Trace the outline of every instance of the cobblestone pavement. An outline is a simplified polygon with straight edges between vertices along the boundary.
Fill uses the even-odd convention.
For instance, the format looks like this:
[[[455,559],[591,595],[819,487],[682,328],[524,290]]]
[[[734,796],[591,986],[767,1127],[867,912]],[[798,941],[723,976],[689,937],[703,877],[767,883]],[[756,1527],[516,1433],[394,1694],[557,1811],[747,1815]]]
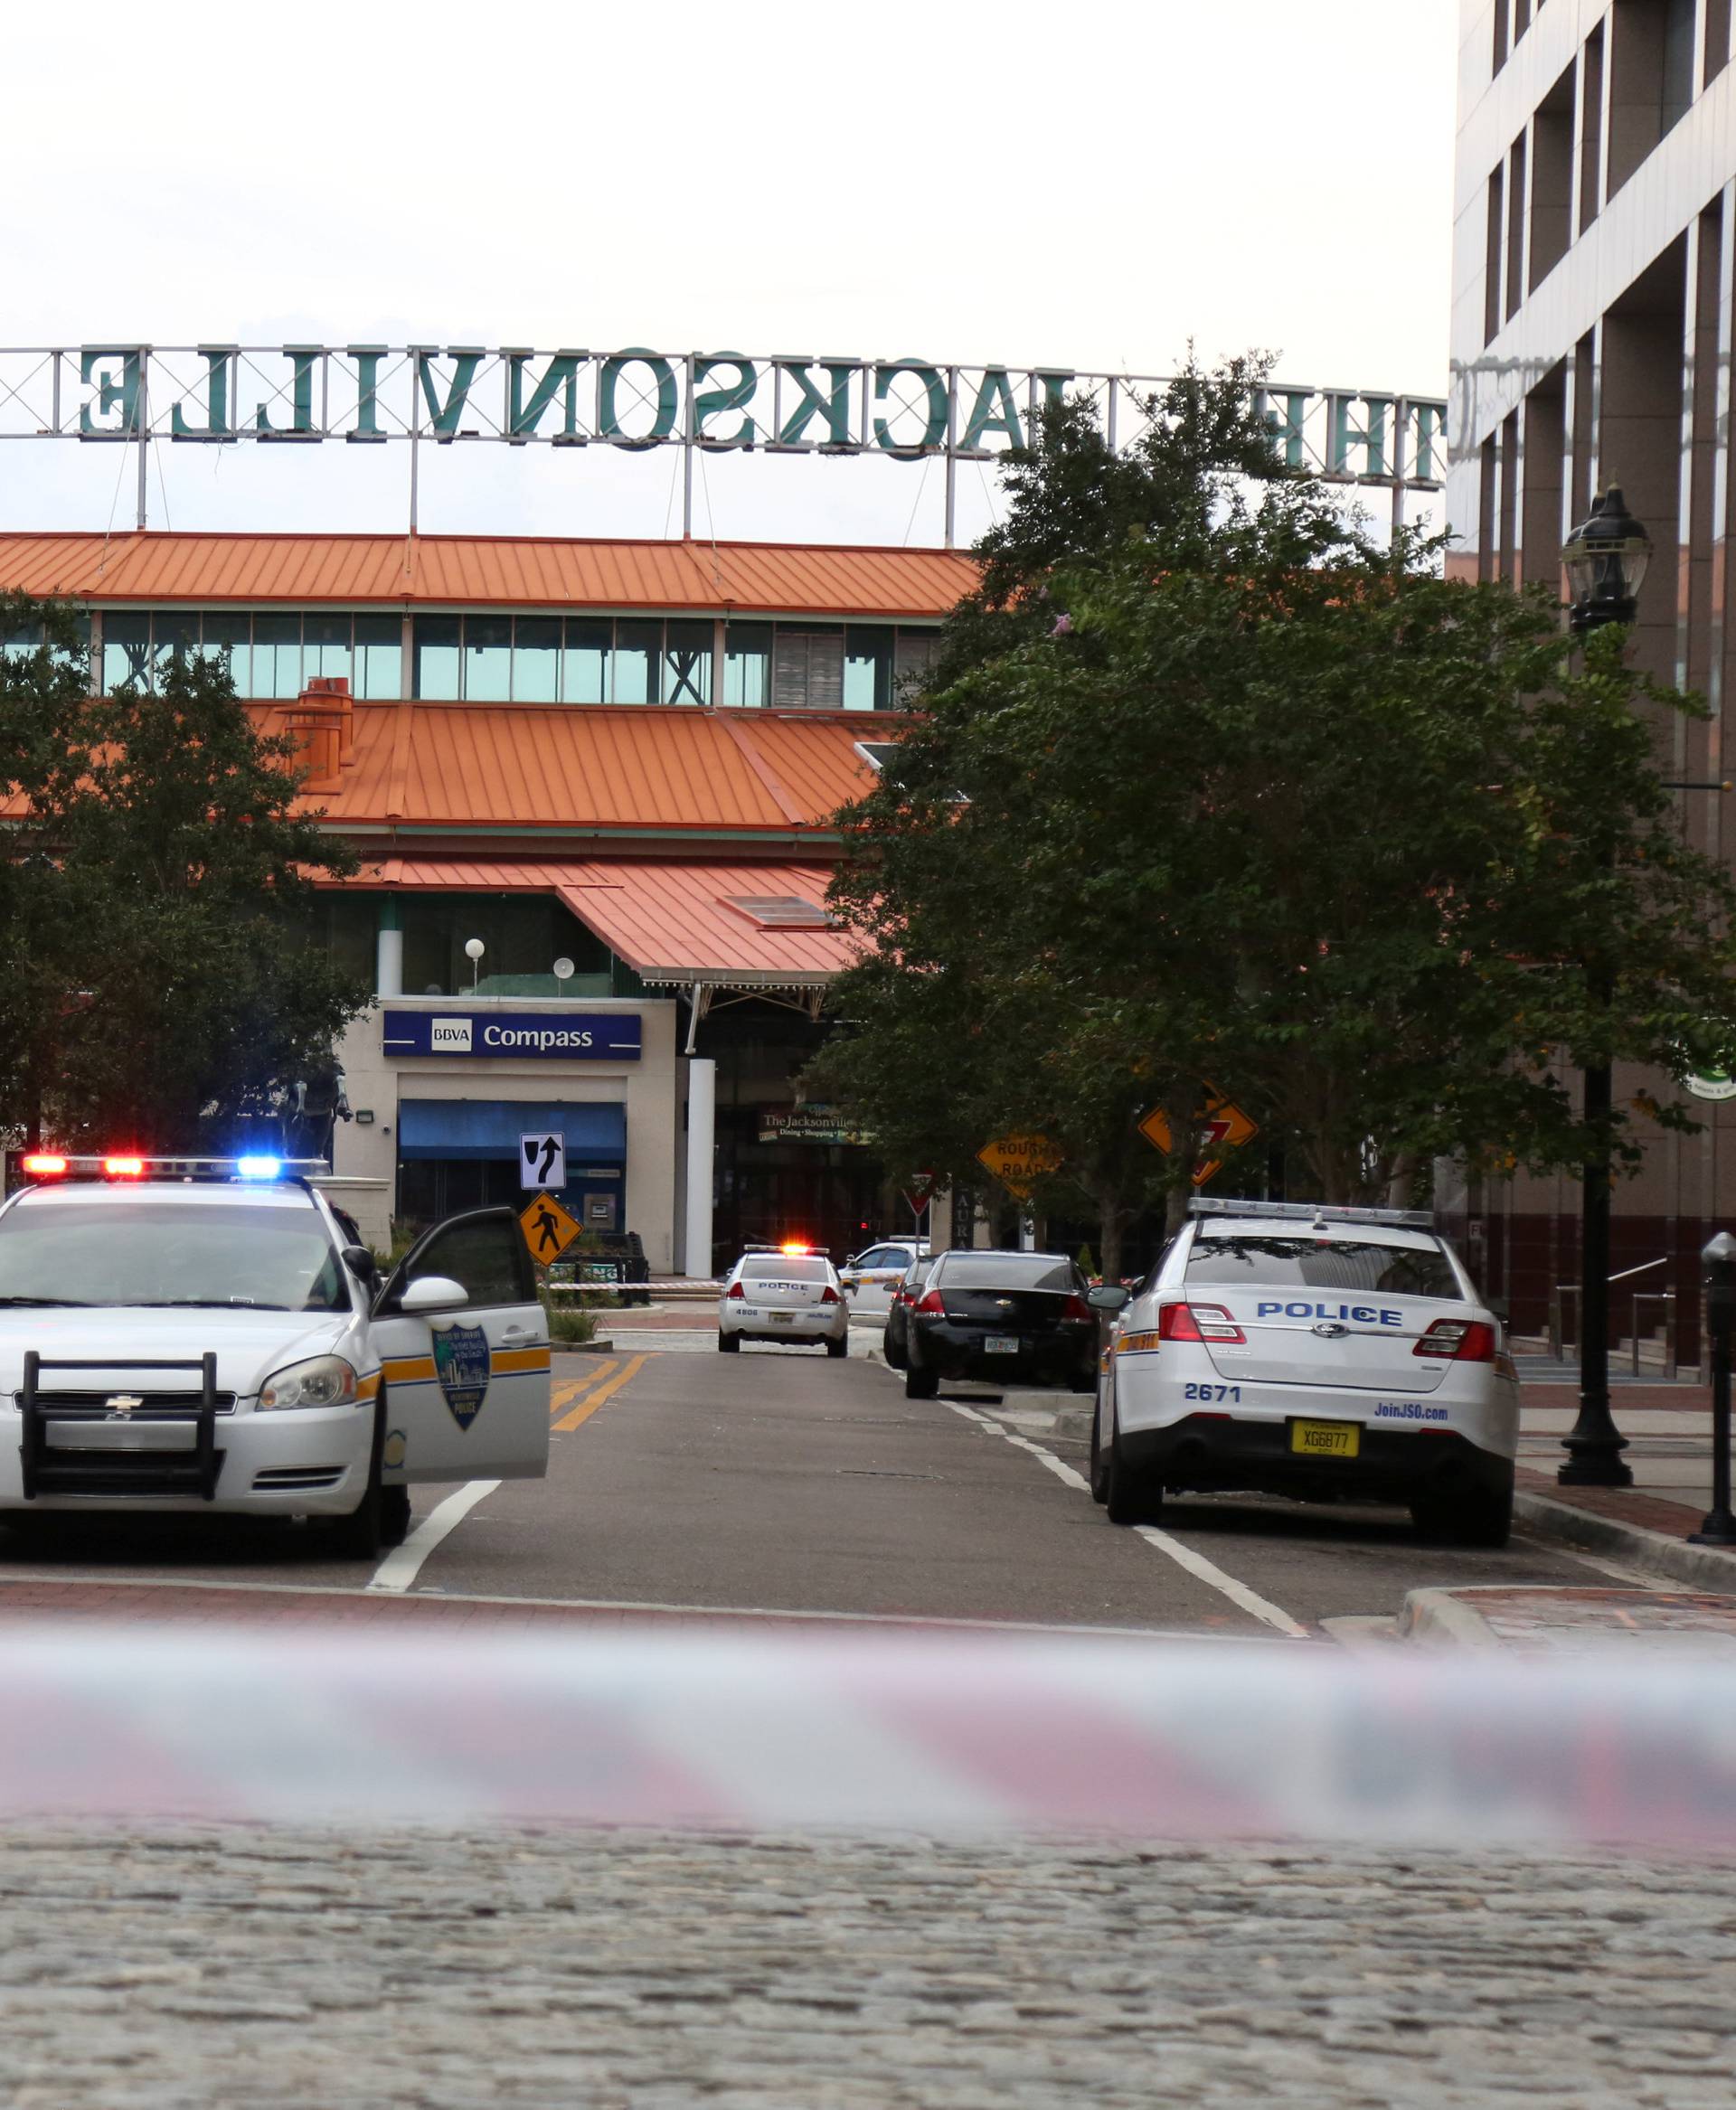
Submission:
[[[1054,2105],[1469,2106],[1526,2101],[1533,2110],[1724,2110],[1733,2098],[1736,1916],[1730,1868],[1629,1860],[1288,1849],[942,1844],[607,1833],[348,1836],[242,1830],[146,1837],[14,1835],[0,1845],[0,2100],[11,2110],[473,2110],[477,2102],[563,2110],[1047,2110]]]

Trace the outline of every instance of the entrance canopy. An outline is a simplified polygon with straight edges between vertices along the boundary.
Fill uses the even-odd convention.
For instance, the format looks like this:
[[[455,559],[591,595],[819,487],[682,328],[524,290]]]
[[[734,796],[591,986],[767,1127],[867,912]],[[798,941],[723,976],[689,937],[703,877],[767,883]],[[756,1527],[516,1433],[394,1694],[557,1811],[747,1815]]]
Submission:
[[[517,1158],[521,1135],[542,1132],[563,1135],[569,1166],[619,1167],[625,1161],[627,1113],[619,1103],[562,1104],[480,1100],[422,1100],[405,1098],[399,1111],[399,1154],[408,1160],[426,1159],[485,1161]]]
[[[816,998],[836,974],[854,963],[858,941],[831,921],[824,902],[832,871],[824,864],[764,862],[637,861],[517,862],[390,858],[364,868],[363,881],[395,890],[552,892],[649,986]]]

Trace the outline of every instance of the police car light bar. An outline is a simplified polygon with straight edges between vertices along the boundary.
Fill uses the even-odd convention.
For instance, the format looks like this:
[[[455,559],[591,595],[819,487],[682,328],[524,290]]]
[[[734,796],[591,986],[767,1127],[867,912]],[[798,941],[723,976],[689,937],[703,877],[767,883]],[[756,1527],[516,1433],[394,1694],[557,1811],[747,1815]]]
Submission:
[[[1271,1219],[1312,1223],[1365,1223],[1429,1229],[1434,1229],[1434,1216],[1431,1210],[1392,1209],[1260,1201],[1241,1201],[1215,1198],[1194,1198],[1189,1204],[1190,1215]]]
[[[330,1173],[326,1160],[316,1158],[283,1158],[261,1154],[224,1157],[184,1156],[160,1157],[125,1154],[85,1156],[31,1152],[19,1160],[21,1173],[33,1179],[145,1179],[193,1181],[250,1181],[304,1180]]]

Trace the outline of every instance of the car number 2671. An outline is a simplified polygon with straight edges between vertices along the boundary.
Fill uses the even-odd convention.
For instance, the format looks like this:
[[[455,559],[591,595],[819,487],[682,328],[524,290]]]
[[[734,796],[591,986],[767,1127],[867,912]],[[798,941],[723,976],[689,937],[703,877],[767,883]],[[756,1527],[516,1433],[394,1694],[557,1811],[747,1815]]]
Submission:
[[[1185,1399],[1221,1403],[1226,1401],[1240,1404],[1241,1391],[1240,1386],[1200,1382],[1184,1384],[1184,1394]]]

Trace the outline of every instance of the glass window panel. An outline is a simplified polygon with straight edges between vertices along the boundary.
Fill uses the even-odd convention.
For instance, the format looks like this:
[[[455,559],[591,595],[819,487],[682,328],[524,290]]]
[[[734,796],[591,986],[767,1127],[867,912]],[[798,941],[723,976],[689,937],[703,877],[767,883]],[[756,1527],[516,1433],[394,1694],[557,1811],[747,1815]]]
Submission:
[[[464,641],[463,692],[466,700],[476,702],[505,702],[510,699],[512,664],[512,617],[470,617],[464,618]]]
[[[158,609],[153,613],[152,660],[158,675],[166,672],[170,665],[197,655],[200,645],[200,617],[198,613],[176,609]]]
[[[844,709],[874,711],[890,710],[892,703],[892,652],[894,633],[891,626],[852,626],[846,628],[843,683]]]
[[[595,703],[608,701],[608,676],[613,626],[609,618],[568,618],[564,625],[564,657],[561,694],[566,702]]]
[[[729,707],[762,708],[769,704],[772,625],[743,622],[727,625],[723,703]]]
[[[530,702],[552,702],[558,699],[561,631],[561,619],[552,617],[518,618],[515,623],[513,669],[513,696],[515,701]]]
[[[105,693],[128,682],[149,683],[149,654],[150,618],[147,612],[109,610],[104,617],[103,685]]]
[[[350,678],[352,674],[351,653],[352,617],[347,615],[309,615],[305,619],[303,651],[303,682],[316,676]]]
[[[88,654],[90,639],[90,617],[88,611],[80,610],[74,613],[72,619],[78,640],[78,649]],[[69,664],[72,655],[63,647],[56,645],[51,655],[55,665]]]
[[[402,619],[395,615],[357,615],[354,619],[354,675],[352,693],[368,700],[398,699],[401,694],[402,650]]]
[[[671,620],[665,623],[663,693],[671,704],[705,706],[711,702],[713,626],[708,621]]]
[[[255,617],[253,626],[253,658],[254,694],[261,699],[295,699],[301,692],[301,615],[263,614]]]
[[[3,647],[5,655],[9,659],[27,659],[39,649],[42,642],[42,628],[40,623],[27,625],[5,636]]]
[[[459,693],[459,620],[458,617],[415,617],[413,634],[413,688],[416,698],[435,699],[456,699]]]
[[[619,703],[660,702],[659,664],[662,646],[662,625],[660,621],[622,620],[617,622],[611,701]]]
[[[214,614],[205,617],[203,630],[203,651],[206,657],[226,663],[238,696],[245,699],[254,694],[250,642],[251,618],[247,615]]]

